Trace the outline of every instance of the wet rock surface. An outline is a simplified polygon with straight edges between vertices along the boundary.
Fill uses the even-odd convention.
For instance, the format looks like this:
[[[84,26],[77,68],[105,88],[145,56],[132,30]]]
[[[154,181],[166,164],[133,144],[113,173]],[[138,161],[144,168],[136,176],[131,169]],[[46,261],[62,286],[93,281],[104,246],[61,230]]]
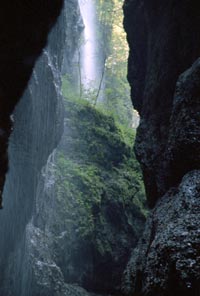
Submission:
[[[184,174],[191,170],[200,168],[200,126],[199,122],[200,118],[200,59],[198,59],[191,67],[182,74],[180,76],[176,85],[176,89],[173,104],[172,115],[170,119],[170,123],[169,136],[167,145],[166,158],[169,158],[170,176],[170,184],[175,185],[179,183]]]
[[[33,296],[42,296],[46,295],[59,296],[92,296],[79,286],[66,284],[66,283],[61,270],[57,264],[52,252],[50,238],[50,234],[36,227],[31,222],[27,225],[24,238],[26,242],[19,245],[18,252],[14,254],[10,258],[8,274],[9,272],[9,280],[6,287],[7,295],[13,295],[13,283],[16,279],[16,274],[17,270],[23,273],[23,281],[21,280],[15,284],[15,291],[22,296],[28,295]]]
[[[133,296],[173,296],[177,295],[196,296],[200,295],[199,264],[200,245],[199,226],[199,217],[200,213],[199,202],[200,192],[199,188],[200,172],[199,150],[200,136],[200,82],[200,62],[198,58],[200,45],[200,33],[198,29],[200,21],[197,6],[197,1],[161,1],[146,1],[126,0],[124,4],[125,19],[124,23],[130,48],[128,78],[132,89],[131,93],[134,106],[139,111],[141,118],[135,146],[136,153],[142,167],[147,196],[152,212],[147,220],[146,228],[138,246],[134,251],[125,273],[124,285],[124,294]]]
[[[187,70],[195,61],[199,57],[200,41],[200,30],[199,32],[200,19],[198,5],[198,1],[194,0],[190,2],[186,0],[179,2],[172,0],[169,1],[165,0],[159,3],[154,0],[149,1],[129,0],[124,1],[124,13],[125,15],[124,24],[130,49],[128,68],[128,77],[131,87],[131,94],[134,107],[139,111],[141,118],[136,141],[135,148],[138,159],[141,163],[144,175],[147,197],[149,201],[149,205],[153,207],[157,199],[163,195],[172,185],[168,177],[169,173],[169,169],[165,154],[169,134],[170,120],[173,110],[173,105],[176,83],[180,74]]]
[[[63,1],[59,0],[49,1],[50,0],[40,1],[28,1],[23,0],[19,2],[16,0],[11,3],[4,1],[1,3],[0,12],[0,62],[1,66],[0,71],[0,145],[0,165],[1,169],[0,180],[0,195],[1,197],[5,180],[5,175],[8,168],[8,158],[7,154],[8,144],[8,139],[12,129],[12,121],[10,117],[26,86],[31,75],[35,63],[42,50],[46,44],[48,32],[49,32],[56,20],[60,12]]]
[[[193,171],[185,175],[179,187],[172,189],[161,198],[150,215],[147,221],[143,237],[138,246],[133,252],[132,258],[128,266],[125,274],[124,289],[126,295],[168,295],[172,296],[179,295],[191,295],[195,296],[199,295],[200,288],[199,284],[200,280],[200,206],[199,202],[200,190],[200,171]]]
[[[25,287],[23,274],[26,273],[20,265],[17,265],[16,260],[10,261],[10,256],[17,258],[20,253],[20,249],[25,250],[23,246],[26,226],[33,214],[35,206],[35,196],[37,192],[37,187],[41,174],[41,169],[46,163],[49,155],[57,145],[61,136],[63,129],[62,97],[60,89],[61,85],[61,57],[53,54],[55,47],[55,40],[65,40],[60,28],[63,22],[62,15],[49,37],[49,45],[44,50],[42,55],[38,60],[33,71],[29,84],[16,108],[12,117],[14,121],[14,130],[10,138],[9,149],[10,168],[7,175],[4,193],[5,202],[4,209],[1,213],[0,218],[0,235],[3,239],[0,242],[0,263],[1,267],[0,284],[0,295],[28,295],[28,291],[22,292],[21,287]],[[52,3],[52,13],[50,3],[48,14],[53,13],[55,21],[55,14],[59,12],[54,5],[60,1],[56,1]],[[15,268],[16,273],[9,274],[10,266],[9,262],[16,263]],[[23,75],[23,66],[18,74],[13,79],[14,83],[20,80],[20,75]],[[15,92],[15,86],[11,84],[9,90]],[[25,258],[21,252],[20,259],[22,263]],[[61,41],[60,49],[63,54],[62,48],[65,44]],[[34,62],[29,69],[29,76],[30,76]],[[24,88],[27,82],[29,77],[26,76],[26,80],[24,80]],[[41,46],[40,51],[42,51],[42,47],[39,41],[35,46]],[[37,17],[37,22],[43,16],[39,14]],[[34,3],[30,2],[30,8],[28,2],[27,4],[30,9]],[[23,7],[22,1],[17,8]],[[47,34],[47,30],[44,41],[46,42]],[[45,5],[45,1],[39,4]],[[45,15],[42,19],[45,23]],[[34,30],[38,29],[36,24]],[[12,285],[9,279],[12,278]],[[34,9],[32,13],[37,13]],[[21,87],[20,96],[23,89]],[[16,18],[20,17],[20,13]]]

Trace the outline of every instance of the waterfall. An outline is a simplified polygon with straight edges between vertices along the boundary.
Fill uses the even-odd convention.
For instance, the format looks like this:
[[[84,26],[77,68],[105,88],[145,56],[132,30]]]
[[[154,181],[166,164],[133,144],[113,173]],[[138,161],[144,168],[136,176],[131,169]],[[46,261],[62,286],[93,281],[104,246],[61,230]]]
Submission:
[[[80,58],[79,62],[80,72],[80,84],[82,84],[83,89],[86,93],[89,92],[89,93],[93,92],[97,94],[99,89],[102,85],[102,81],[103,69],[104,65],[102,63],[102,52],[100,44],[101,43],[100,28],[98,21],[96,2],[95,0],[79,0],[79,4],[84,25],[84,28],[80,45],[79,52]]]

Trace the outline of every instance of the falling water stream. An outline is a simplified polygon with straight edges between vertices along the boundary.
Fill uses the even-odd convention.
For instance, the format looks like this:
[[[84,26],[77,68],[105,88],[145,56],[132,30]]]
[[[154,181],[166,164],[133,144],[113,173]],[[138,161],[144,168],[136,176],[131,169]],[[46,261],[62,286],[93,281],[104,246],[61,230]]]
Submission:
[[[82,38],[80,44],[79,55],[80,53],[80,68],[81,76],[80,81],[82,85],[83,89],[87,91],[92,89],[95,90],[99,89],[101,83],[102,73],[102,65],[101,58],[102,54],[100,46],[100,31],[98,23],[97,10],[95,0],[79,0],[79,4],[84,25],[84,28]]]

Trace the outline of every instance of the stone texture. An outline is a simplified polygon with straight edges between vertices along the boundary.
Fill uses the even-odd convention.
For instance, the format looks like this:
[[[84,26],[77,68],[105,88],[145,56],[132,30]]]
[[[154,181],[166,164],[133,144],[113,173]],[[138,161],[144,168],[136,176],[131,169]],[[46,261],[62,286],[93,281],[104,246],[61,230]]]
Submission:
[[[35,65],[32,76],[22,98],[16,108],[13,115],[14,125],[14,130],[10,138],[9,149],[10,168],[6,180],[4,192],[4,208],[0,216],[0,236],[4,239],[0,240],[0,295],[13,296],[85,296],[89,295],[85,290],[75,285],[69,285],[61,269],[57,263],[56,256],[60,258],[62,254],[55,254],[54,240],[49,230],[55,208],[55,202],[53,186],[55,180],[53,162],[54,155],[53,150],[57,147],[63,132],[63,98],[61,92],[61,74],[69,71],[80,32],[82,25],[77,0],[67,1],[57,22],[48,37],[48,44]],[[42,221],[38,226],[38,220]]]
[[[126,0],[124,4],[125,19],[124,23],[130,47],[128,77],[131,87],[131,93],[134,106],[139,111],[141,118],[135,146],[136,153],[142,167],[147,196],[150,205],[153,209],[146,223],[146,228],[138,246],[134,251],[125,273],[123,289],[125,295],[138,296],[200,296],[199,266],[200,248],[199,222],[200,214],[199,200],[200,194],[200,159],[199,155],[200,129],[200,62],[198,58],[200,50],[200,19],[197,1],[178,1],[172,0],[159,2],[154,0],[148,1]]]
[[[10,117],[26,86],[31,74],[35,62],[46,43],[49,30],[51,29],[59,14],[63,1],[59,0],[50,1],[48,0],[29,1],[23,0],[21,1],[15,0],[11,2],[2,1],[0,8],[0,65],[0,124],[0,165],[1,169],[0,180],[0,208],[1,206],[2,193],[5,180],[5,175],[8,168],[8,159],[7,155],[8,139],[12,129],[12,121]]]
[[[0,262],[1,268],[0,295],[7,295],[12,292],[14,296],[22,295],[21,290],[17,289],[23,285],[23,280],[22,271],[20,265],[15,275],[11,285],[7,285],[7,280],[12,276],[6,271],[10,268],[8,263],[11,255],[17,256],[21,241],[24,237],[24,232],[27,224],[30,220],[34,211],[35,206],[34,202],[37,191],[37,186],[40,176],[42,167],[46,164],[49,155],[59,142],[63,129],[62,96],[60,91],[61,81],[61,64],[58,59],[52,52],[56,42],[60,37],[63,41],[63,37],[60,27],[62,23],[62,15],[49,36],[49,46],[45,48],[42,55],[37,62],[34,69],[29,84],[16,108],[12,117],[14,121],[14,130],[10,138],[9,149],[10,168],[6,180],[4,192],[4,209],[1,213],[0,218],[0,235],[3,239],[0,242]],[[16,74],[16,80],[19,79],[23,72],[23,68],[18,76]],[[60,48],[61,52],[64,45],[61,43]],[[9,86],[14,92],[14,87]],[[53,9],[56,14],[55,6]],[[51,9],[47,14],[51,13]],[[45,16],[42,20],[45,21]],[[7,286],[10,286],[8,291]]]
[[[52,255],[48,233],[36,227],[31,222],[27,225],[24,237],[25,242],[20,242],[16,253],[13,254],[10,258],[7,273],[8,279],[6,283],[7,285],[5,288],[7,296],[13,295],[12,287],[15,282],[15,295],[28,296],[43,296],[47,295],[56,296],[92,296],[81,288],[75,285],[70,285],[66,283],[61,270],[55,261],[55,254],[53,257]],[[16,282],[17,273],[20,273],[20,280]]]
[[[145,295],[160,296],[164,295],[169,296],[185,295],[198,296],[200,291],[200,205],[199,201],[200,191],[200,171],[193,171],[185,175],[180,185],[177,189],[172,189],[161,198],[152,212],[147,221],[143,237],[138,246],[134,251],[125,274],[124,289],[125,295]]]
[[[126,0],[124,4],[124,15],[125,13],[124,25],[127,32],[127,37],[130,49],[128,68],[128,77],[131,87],[131,94],[134,107],[140,112],[141,119],[137,134],[137,138],[135,148],[137,156],[142,166],[146,187],[146,191],[150,206],[154,206],[157,199],[165,193],[168,188],[172,185],[168,176],[168,164],[165,157],[166,144],[168,140],[169,133],[170,117],[172,116],[173,100],[176,83],[179,75],[192,65],[193,62],[198,58],[200,49],[200,18],[197,0],[190,1],[186,0],[181,1],[169,0],[165,0],[161,2],[154,0],[149,1],[131,0]]]
[[[179,77],[177,84],[173,103],[172,114],[170,120],[169,136],[167,145],[166,158],[169,158],[170,176],[170,184],[175,185],[179,183],[184,174],[191,170],[200,168],[200,120],[200,58],[194,64]]]

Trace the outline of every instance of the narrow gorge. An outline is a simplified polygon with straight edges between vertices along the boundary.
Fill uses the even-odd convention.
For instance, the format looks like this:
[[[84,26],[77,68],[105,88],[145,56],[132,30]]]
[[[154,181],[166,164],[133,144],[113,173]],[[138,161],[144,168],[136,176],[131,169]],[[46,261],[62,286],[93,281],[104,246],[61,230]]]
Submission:
[[[187,1],[165,0],[161,2],[154,0],[57,0],[19,1],[13,0],[12,4],[1,4],[0,55],[1,60],[0,83],[1,102],[0,107],[0,201],[3,208],[0,213],[0,296],[200,296],[200,176],[199,172],[200,160],[199,154],[200,132],[200,62],[199,57],[200,35],[200,18],[197,0]]]

